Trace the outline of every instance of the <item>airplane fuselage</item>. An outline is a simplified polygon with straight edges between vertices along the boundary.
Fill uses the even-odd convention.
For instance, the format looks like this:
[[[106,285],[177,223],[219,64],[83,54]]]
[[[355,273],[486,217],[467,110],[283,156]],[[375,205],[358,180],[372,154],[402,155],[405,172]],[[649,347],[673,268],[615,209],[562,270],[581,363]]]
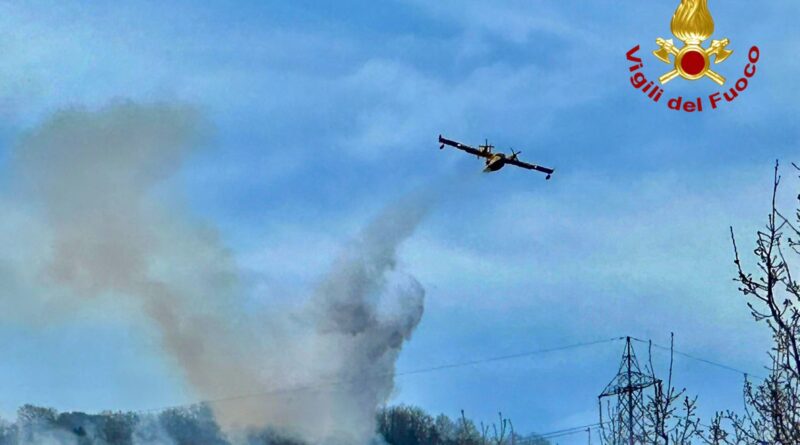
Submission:
[[[490,172],[494,172],[499,170],[505,166],[505,156],[502,154],[494,154],[494,155],[486,159],[485,164],[484,172],[488,173]]]

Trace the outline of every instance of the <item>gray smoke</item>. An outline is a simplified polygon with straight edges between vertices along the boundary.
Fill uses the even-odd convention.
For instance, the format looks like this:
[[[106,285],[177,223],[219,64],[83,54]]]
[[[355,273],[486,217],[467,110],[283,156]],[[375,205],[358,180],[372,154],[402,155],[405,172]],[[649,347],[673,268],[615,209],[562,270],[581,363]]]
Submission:
[[[425,213],[426,201],[412,198],[389,208],[366,228],[338,260],[303,308],[291,314],[266,310],[255,316],[244,310],[244,294],[231,254],[224,248],[213,228],[192,219],[168,181],[190,154],[203,143],[207,132],[201,116],[191,108],[166,104],[144,105],[118,102],[98,111],[72,109],[57,113],[17,143],[11,163],[14,198],[0,200],[4,208],[0,228],[14,230],[14,237],[3,237],[0,242],[17,247],[0,258],[0,277],[7,278],[10,290],[0,294],[0,301],[17,312],[43,321],[46,313],[69,313],[73,307],[118,302],[117,307],[138,306],[160,334],[164,352],[180,366],[187,380],[203,399],[220,400],[211,404],[218,422],[230,431],[271,426],[319,444],[366,444],[373,438],[375,410],[392,394],[395,360],[422,317],[424,292],[419,282],[397,270],[397,248],[413,231]],[[17,302],[21,291],[28,302]]]

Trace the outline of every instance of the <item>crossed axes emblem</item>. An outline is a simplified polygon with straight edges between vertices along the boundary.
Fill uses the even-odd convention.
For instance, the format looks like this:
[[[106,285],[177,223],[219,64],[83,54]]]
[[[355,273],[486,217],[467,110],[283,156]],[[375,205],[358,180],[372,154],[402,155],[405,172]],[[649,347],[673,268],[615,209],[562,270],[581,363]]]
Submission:
[[[656,42],[659,48],[652,53],[660,60],[668,64],[672,64],[670,55],[675,56],[674,69],[659,78],[661,84],[665,84],[679,76],[683,77],[689,80],[695,80],[706,76],[720,85],[725,84],[725,77],[717,73],[710,68],[710,58],[714,55],[714,64],[722,63],[734,52],[725,48],[731,43],[728,38],[720,40],[713,40],[709,48],[704,48],[697,43],[688,43],[681,49],[676,48],[672,39],[657,38]]]

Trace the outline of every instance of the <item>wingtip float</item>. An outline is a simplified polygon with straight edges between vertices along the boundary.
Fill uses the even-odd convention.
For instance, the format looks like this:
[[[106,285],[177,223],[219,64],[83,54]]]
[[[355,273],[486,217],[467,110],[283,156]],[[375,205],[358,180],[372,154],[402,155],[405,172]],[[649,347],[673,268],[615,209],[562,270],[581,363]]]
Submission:
[[[506,165],[512,165],[523,168],[540,172],[546,174],[546,180],[551,179],[554,169],[524,162],[519,160],[518,156],[522,152],[517,152],[512,149],[510,155],[493,151],[495,147],[489,144],[488,140],[482,145],[480,145],[476,148],[445,138],[440,134],[438,138],[440,149],[450,146],[466,152],[480,158],[485,158],[485,167],[483,171],[487,173],[498,171]]]

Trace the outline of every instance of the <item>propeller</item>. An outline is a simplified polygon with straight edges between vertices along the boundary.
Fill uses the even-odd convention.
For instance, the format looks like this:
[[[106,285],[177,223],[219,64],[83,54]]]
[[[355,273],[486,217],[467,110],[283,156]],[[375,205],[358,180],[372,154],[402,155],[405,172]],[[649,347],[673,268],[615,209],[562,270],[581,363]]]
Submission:
[[[518,155],[522,153],[521,151],[517,152],[512,148],[510,148],[512,154],[510,157],[511,159],[518,160]]]

